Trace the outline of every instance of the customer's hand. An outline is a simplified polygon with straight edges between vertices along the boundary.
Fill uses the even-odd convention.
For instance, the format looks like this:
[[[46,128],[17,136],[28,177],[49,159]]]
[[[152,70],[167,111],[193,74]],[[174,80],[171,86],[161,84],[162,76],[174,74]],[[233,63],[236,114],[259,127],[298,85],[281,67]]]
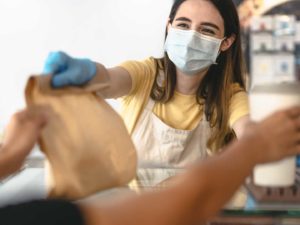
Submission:
[[[49,54],[45,62],[43,73],[46,74],[51,74],[53,75],[52,79],[52,83],[53,87],[61,87],[69,85],[82,85],[86,83],[92,79],[96,74],[96,64],[88,59],[83,59],[73,58],[63,52],[53,52]]]
[[[23,110],[14,114],[5,130],[4,136],[1,148],[2,152],[3,151],[11,157],[8,158],[16,159],[21,163],[31,150],[36,142],[40,134],[42,129],[45,125],[47,121],[48,117],[47,112],[50,109],[47,107],[40,106],[36,107],[32,107],[28,109]]]
[[[262,149],[264,150],[257,153],[258,161],[260,163],[279,160],[285,157],[298,154],[300,153],[300,107],[294,107],[292,108],[276,112],[271,115],[264,120],[260,122],[256,123],[252,122],[246,129],[244,137],[247,138],[253,138],[253,150],[258,149]]]

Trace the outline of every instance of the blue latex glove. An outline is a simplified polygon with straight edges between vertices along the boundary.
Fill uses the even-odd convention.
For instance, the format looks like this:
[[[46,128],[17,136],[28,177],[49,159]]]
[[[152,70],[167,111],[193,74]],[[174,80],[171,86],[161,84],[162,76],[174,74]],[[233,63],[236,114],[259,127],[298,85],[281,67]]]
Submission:
[[[51,52],[46,59],[43,71],[44,74],[53,74],[52,81],[52,87],[62,87],[68,85],[82,85],[86,83],[92,79],[96,74],[96,64],[88,59],[83,59],[73,58],[63,52]]]

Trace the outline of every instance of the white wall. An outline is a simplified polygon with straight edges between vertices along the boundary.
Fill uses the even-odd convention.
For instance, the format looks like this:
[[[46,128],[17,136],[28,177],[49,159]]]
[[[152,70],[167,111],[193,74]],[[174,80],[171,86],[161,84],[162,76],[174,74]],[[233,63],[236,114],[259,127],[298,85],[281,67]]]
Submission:
[[[0,131],[2,130],[12,113],[24,106],[23,89],[28,76],[33,73],[38,73],[42,71],[44,61],[49,51],[58,50],[63,50],[75,56],[82,57],[87,57],[103,63],[109,67],[128,59],[141,59],[151,56],[161,56],[163,47],[164,31],[172,0],[46,0],[0,0],[0,66],[1,70],[0,81]],[[117,104],[111,103],[117,108]]]

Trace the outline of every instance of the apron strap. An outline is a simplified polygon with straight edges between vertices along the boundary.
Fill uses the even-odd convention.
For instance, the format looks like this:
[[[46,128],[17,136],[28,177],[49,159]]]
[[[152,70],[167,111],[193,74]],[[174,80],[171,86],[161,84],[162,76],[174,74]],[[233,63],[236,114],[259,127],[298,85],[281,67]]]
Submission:
[[[150,111],[152,111],[154,107],[155,103],[156,102],[152,99],[151,98],[150,96],[149,99],[145,108],[146,109]]]

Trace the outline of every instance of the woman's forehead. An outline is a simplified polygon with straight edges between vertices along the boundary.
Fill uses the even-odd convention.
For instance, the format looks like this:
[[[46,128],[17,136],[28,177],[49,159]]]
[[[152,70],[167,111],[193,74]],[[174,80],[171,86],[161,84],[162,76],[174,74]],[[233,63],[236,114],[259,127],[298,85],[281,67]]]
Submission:
[[[224,22],[222,17],[217,8],[208,0],[185,0],[179,7],[176,13],[175,18],[182,17],[186,17],[192,20],[192,22],[196,23],[211,22],[217,24],[219,27],[224,29]]]

